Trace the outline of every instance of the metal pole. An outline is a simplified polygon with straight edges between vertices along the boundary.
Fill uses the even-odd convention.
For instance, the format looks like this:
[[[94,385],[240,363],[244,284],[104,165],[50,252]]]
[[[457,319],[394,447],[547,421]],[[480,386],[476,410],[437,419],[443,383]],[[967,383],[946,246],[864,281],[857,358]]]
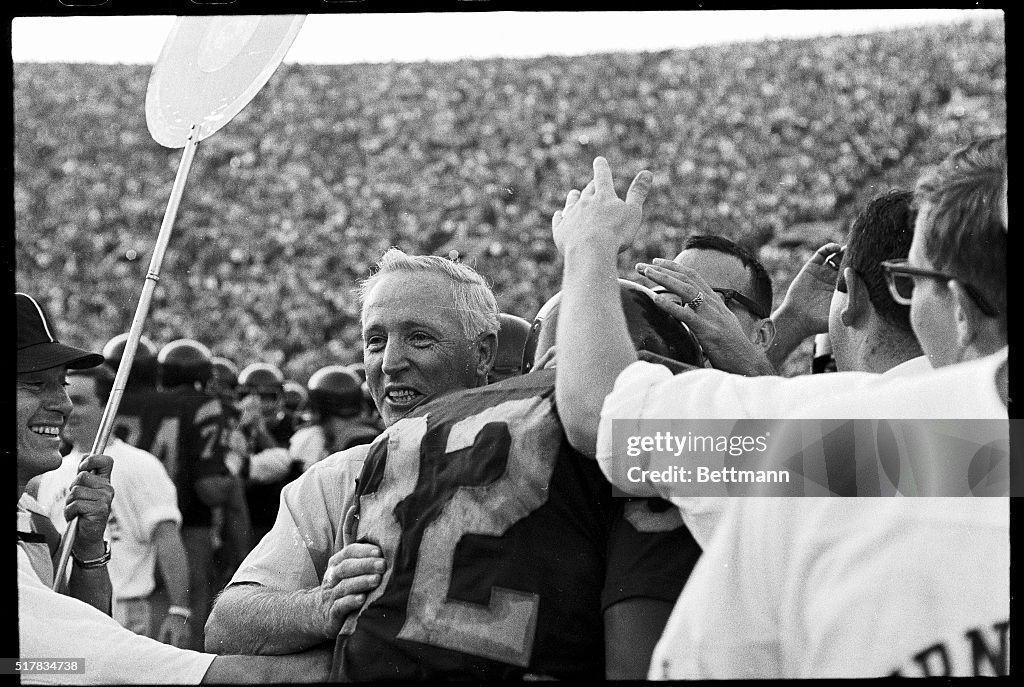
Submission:
[[[186,181],[198,144],[198,125],[193,125],[183,151],[161,227],[158,234],[143,288],[120,362],[115,377],[112,390],[107,403],[90,454],[101,454],[105,449],[113,426],[142,333],[143,325],[148,313],[152,296],[159,278],[159,272],[169,240]],[[77,515],[68,525],[61,542],[57,568],[54,575],[53,589],[58,591],[63,587],[66,569],[77,531]]]

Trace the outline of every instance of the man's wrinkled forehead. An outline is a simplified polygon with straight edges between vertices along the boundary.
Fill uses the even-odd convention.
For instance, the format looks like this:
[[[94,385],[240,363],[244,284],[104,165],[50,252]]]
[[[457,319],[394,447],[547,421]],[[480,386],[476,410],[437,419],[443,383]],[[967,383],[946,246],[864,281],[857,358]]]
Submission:
[[[362,311],[362,327],[364,331],[377,326],[444,326],[449,323],[459,327],[458,314],[453,306],[447,282],[435,274],[395,273],[383,276],[366,295]]]

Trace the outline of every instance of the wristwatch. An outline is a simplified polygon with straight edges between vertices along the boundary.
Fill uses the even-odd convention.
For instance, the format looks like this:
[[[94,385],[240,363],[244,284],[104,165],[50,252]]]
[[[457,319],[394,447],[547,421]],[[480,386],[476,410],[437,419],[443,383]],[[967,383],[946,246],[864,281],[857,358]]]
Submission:
[[[93,569],[105,566],[109,561],[111,557],[110,547],[108,542],[104,540],[104,553],[98,558],[87,560],[82,560],[72,551],[73,562],[83,569]]]

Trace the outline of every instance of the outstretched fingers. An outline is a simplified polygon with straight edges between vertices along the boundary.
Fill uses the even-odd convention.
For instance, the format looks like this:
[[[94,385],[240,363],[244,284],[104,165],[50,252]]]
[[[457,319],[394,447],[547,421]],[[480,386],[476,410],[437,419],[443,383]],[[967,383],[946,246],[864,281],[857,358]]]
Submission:
[[[641,208],[646,200],[653,185],[653,174],[647,170],[643,170],[636,175],[627,192],[625,201],[627,205]]]
[[[594,159],[593,166],[593,174],[594,172],[593,183],[595,188],[595,192],[614,195],[614,187],[612,175],[608,161],[603,156],[599,156]]]
[[[562,211],[568,211],[579,199],[581,195],[580,191],[576,189],[573,189],[568,192],[564,206]]]

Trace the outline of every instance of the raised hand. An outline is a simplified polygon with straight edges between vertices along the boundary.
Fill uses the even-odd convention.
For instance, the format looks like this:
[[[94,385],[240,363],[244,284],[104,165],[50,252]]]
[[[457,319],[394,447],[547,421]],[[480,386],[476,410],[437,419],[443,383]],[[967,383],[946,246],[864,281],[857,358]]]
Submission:
[[[586,245],[609,248],[617,254],[633,243],[640,227],[643,205],[652,186],[653,176],[649,171],[642,171],[635,177],[628,190],[624,201],[619,198],[615,192],[611,170],[605,157],[596,157],[593,164],[594,176],[582,192],[574,189],[567,194],[565,207],[553,214],[552,227],[555,242],[562,256],[573,246]]]

